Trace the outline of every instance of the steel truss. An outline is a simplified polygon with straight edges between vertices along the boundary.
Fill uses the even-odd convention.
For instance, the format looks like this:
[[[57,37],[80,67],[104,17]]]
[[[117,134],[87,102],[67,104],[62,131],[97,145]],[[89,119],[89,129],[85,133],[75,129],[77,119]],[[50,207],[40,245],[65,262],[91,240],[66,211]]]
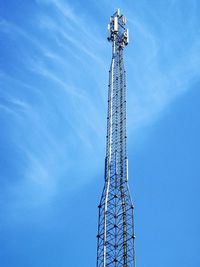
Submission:
[[[106,154],[105,161],[105,182],[99,206],[99,210],[97,244],[97,267],[135,267],[134,230],[134,207],[130,195],[128,184],[128,167],[126,125],[126,75],[123,62],[123,49],[128,43],[128,31],[125,27],[126,19],[118,10],[110,19],[108,40],[112,43],[112,59],[109,74],[108,99],[107,134]]]

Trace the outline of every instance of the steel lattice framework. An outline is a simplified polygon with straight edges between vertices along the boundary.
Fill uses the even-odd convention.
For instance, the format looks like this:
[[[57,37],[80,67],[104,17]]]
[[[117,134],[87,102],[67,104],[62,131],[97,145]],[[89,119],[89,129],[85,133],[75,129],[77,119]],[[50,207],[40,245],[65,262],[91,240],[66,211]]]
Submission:
[[[109,74],[108,99],[107,137],[105,164],[105,182],[99,206],[99,210],[97,244],[97,267],[135,267],[134,230],[134,208],[131,199],[128,186],[128,164],[127,151],[126,120],[126,75],[123,62],[123,49],[128,43],[128,31],[125,27],[126,23],[126,18],[122,15],[119,10],[110,18],[110,22],[108,26],[109,34],[108,40],[112,43],[112,59]]]

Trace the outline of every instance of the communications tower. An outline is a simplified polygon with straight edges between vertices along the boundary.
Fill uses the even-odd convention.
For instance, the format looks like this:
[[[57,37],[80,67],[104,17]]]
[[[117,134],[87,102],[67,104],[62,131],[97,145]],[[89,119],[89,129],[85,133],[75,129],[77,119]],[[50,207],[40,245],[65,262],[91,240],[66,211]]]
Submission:
[[[128,166],[127,147],[126,124],[126,75],[123,62],[123,52],[124,48],[128,43],[128,31],[125,26],[126,22],[125,16],[121,14],[119,8],[110,19],[108,26],[109,34],[108,41],[112,43],[112,58],[109,73],[108,100],[107,130],[106,143],[105,172],[105,178],[103,191],[98,209],[99,208],[97,243],[97,260],[96,267],[135,267],[134,230],[134,207],[132,203],[128,186]]]

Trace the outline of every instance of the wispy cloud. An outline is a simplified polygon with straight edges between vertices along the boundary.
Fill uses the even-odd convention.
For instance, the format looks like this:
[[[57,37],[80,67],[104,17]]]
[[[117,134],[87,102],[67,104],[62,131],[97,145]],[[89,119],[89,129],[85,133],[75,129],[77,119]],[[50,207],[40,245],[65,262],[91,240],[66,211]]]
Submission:
[[[137,36],[136,45],[141,47],[140,53],[134,55],[128,60],[129,66],[128,73],[134,73],[133,90],[129,91],[130,100],[133,104],[133,108],[130,109],[131,132],[134,133],[134,131],[153,122],[162,116],[164,109],[170,104],[181,94],[192,88],[194,83],[199,79],[200,69],[199,70],[200,61],[197,56],[200,52],[200,42],[196,37],[186,54],[185,50],[177,56],[173,53],[170,55],[171,46],[167,39],[158,37],[146,24],[135,17],[134,19],[130,20],[130,27],[134,27],[135,35]],[[180,32],[176,50],[184,44],[182,42],[183,36]],[[169,57],[166,62],[162,61],[166,53]],[[144,59],[141,64],[139,57]],[[134,62],[132,66],[130,64],[132,59]],[[148,46],[145,45],[147,42]]]
[[[81,27],[82,23],[77,15],[76,20],[77,18],[76,23],[70,24],[67,21],[63,20],[62,22],[62,26],[61,28],[60,23],[56,23],[56,21],[46,15],[39,17],[39,23],[40,27],[49,30],[49,34],[50,33],[56,34],[58,44],[61,46],[66,48],[66,44],[69,43],[73,46],[73,49],[77,49],[75,53],[71,51],[74,55],[76,57],[80,60],[81,60],[80,56],[76,56],[81,53],[80,52],[80,51],[84,53],[97,63],[102,64],[103,67],[105,67],[105,62],[103,61],[101,56],[95,53],[95,49],[100,46],[102,45],[103,39],[101,42],[98,38],[98,43],[96,36],[94,39],[94,33],[89,34],[89,32],[86,36],[85,32],[88,27]],[[60,11],[62,15],[64,13],[63,12],[59,10]]]
[[[109,47],[105,45],[104,36],[96,32],[97,27],[90,27],[96,23],[95,18],[91,16],[91,22],[67,2],[38,0],[36,4],[40,7],[45,5],[45,10],[33,15],[30,19],[35,20],[34,31],[28,31],[22,27],[2,19],[0,23],[0,33],[5,35],[19,45],[23,45],[23,57],[18,59],[16,71],[11,73],[1,72],[1,92],[4,98],[0,100],[0,108],[14,117],[17,130],[12,133],[15,145],[21,152],[21,157],[23,164],[23,174],[15,185],[11,185],[12,189],[23,194],[30,191],[30,203],[39,203],[52,200],[63,185],[66,189],[69,180],[72,187],[81,185],[91,180],[104,166],[98,165],[103,162],[105,127],[107,87],[107,70],[109,66],[109,61],[105,52]],[[128,77],[128,112],[129,134],[136,134],[145,126],[154,122],[161,117],[165,110],[178,96],[191,88],[193,83],[199,77],[200,67],[199,57],[200,45],[198,38],[193,39],[192,46],[183,42],[184,34],[171,31],[170,37],[168,33],[167,24],[161,25],[162,34],[144,20],[131,13],[125,2],[123,12],[128,14],[131,37],[131,42],[125,53]],[[179,51],[184,44],[187,49],[187,53]],[[104,4],[113,8],[113,3],[109,2]],[[177,54],[172,48],[172,44],[176,45]],[[93,162],[91,167],[91,158]]]

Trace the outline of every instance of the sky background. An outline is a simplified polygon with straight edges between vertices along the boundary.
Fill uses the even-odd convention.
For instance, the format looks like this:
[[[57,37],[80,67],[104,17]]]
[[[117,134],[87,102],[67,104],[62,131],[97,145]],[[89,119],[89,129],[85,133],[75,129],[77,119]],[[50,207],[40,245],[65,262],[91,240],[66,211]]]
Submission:
[[[200,198],[200,140],[200,15],[200,2],[196,0],[168,0],[84,1],[44,0],[30,1],[0,0],[0,266],[5,267],[95,267],[96,259],[97,208],[103,187],[106,125],[108,71],[111,58],[111,46],[107,41],[107,22],[118,6],[127,17],[130,34],[130,44],[125,48],[124,57],[127,73],[127,79],[129,182],[135,206],[136,255],[138,267],[200,267]]]

